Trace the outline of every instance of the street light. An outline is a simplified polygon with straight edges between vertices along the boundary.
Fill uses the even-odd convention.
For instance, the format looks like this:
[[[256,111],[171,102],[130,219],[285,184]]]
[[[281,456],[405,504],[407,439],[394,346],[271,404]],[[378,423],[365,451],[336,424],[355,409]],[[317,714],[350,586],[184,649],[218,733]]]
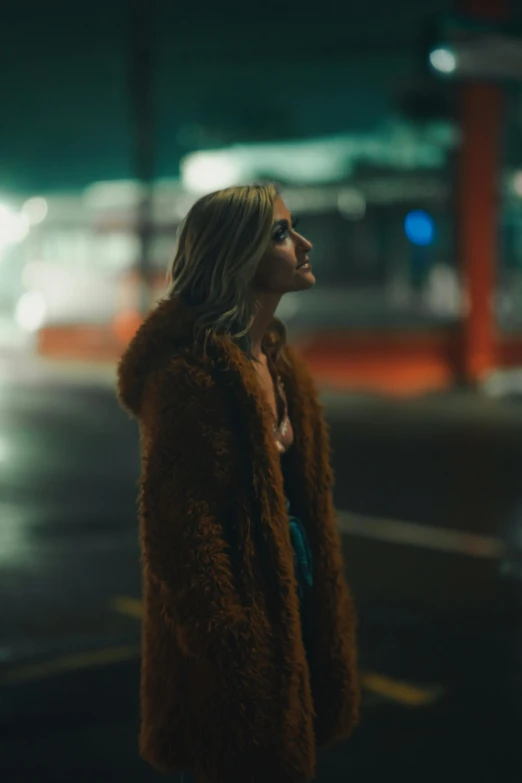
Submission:
[[[453,74],[457,69],[457,57],[454,51],[446,47],[439,47],[432,50],[429,55],[430,66],[436,71],[442,74]]]
[[[427,31],[428,36],[426,56],[430,69],[438,76],[455,78],[465,81],[512,81],[520,83],[522,79],[522,25],[511,20],[506,22],[479,16],[456,14],[441,14],[429,23]],[[499,0],[491,0],[491,11],[496,4],[503,5]]]

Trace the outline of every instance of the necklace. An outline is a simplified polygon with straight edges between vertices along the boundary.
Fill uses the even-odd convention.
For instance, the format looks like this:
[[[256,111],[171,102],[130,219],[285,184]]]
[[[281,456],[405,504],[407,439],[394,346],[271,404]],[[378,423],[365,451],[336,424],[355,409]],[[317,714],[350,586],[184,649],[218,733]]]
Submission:
[[[273,432],[277,439],[284,438],[288,430],[289,420],[286,396],[283,383],[279,375],[277,378],[277,383],[280,395],[284,404],[284,411],[280,426],[278,424],[276,416],[274,416]]]
[[[268,369],[280,398],[283,404],[283,409],[280,425],[278,422],[278,412],[272,413],[273,423],[273,433],[278,449],[282,452],[285,448],[280,440],[286,436],[290,422],[289,420],[286,394],[282,380],[279,374],[277,374],[274,367],[267,356],[267,365]],[[276,399],[276,408],[278,407]]]

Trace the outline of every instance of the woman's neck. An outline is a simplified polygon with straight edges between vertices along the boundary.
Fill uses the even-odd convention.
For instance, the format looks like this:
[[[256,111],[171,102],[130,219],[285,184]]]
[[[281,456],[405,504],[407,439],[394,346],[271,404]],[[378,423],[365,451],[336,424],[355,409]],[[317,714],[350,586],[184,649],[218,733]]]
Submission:
[[[255,359],[260,359],[262,352],[262,342],[268,328],[274,316],[274,314],[280,302],[281,298],[280,294],[262,292],[255,294],[255,300],[258,305],[258,309],[250,330],[250,335],[252,342],[252,353]]]

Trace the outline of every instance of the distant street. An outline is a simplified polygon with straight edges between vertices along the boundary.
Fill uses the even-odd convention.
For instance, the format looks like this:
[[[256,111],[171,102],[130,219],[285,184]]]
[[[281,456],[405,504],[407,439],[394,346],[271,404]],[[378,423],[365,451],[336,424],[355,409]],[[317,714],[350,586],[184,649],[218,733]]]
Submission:
[[[504,521],[518,502],[517,470],[522,463],[522,414],[505,415],[486,406],[482,413],[461,402],[461,415],[443,413],[439,403],[421,409],[325,395],[332,432],[337,504],[349,579],[360,611],[361,666],[365,706],[362,724],[352,742],[320,757],[318,783],[342,781],[412,780],[511,780],[519,762],[508,667],[503,665],[512,640],[497,614],[503,588],[499,578]],[[139,458],[137,429],[118,408],[109,382],[34,368],[19,369],[5,363],[0,366],[0,767],[7,783],[91,781],[113,783],[161,779],[137,757],[140,620],[140,583],[136,504]]]

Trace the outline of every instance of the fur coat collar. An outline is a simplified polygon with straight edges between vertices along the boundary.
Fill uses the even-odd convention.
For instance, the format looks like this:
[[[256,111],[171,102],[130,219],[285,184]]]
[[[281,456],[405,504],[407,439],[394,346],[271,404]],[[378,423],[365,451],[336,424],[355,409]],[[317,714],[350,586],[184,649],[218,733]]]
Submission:
[[[189,769],[199,783],[303,783],[315,776],[316,748],[347,737],[357,721],[359,702],[353,601],[344,579],[339,535],[335,526],[328,431],[313,381],[305,364],[291,347],[285,346],[276,366],[285,386],[294,435],[293,447],[281,458],[272,435],[271,412],[259,386],[255,369],[238,347],[226,336],[210,338],[204,356],[193,346],[191,313],[177,302],[165,299],[147,316],[118,365],[119,402],[140,424],[142,462],[138,502],[144,599],[142,638],[141,714],[140,748],[142,756],[161,772]],[[307,530],[314,562],[314,583],[306,608],[310,639],[304,647],[285,496]],[[275,328],[267,331],[266,346],[273,349],[280,338]]]

